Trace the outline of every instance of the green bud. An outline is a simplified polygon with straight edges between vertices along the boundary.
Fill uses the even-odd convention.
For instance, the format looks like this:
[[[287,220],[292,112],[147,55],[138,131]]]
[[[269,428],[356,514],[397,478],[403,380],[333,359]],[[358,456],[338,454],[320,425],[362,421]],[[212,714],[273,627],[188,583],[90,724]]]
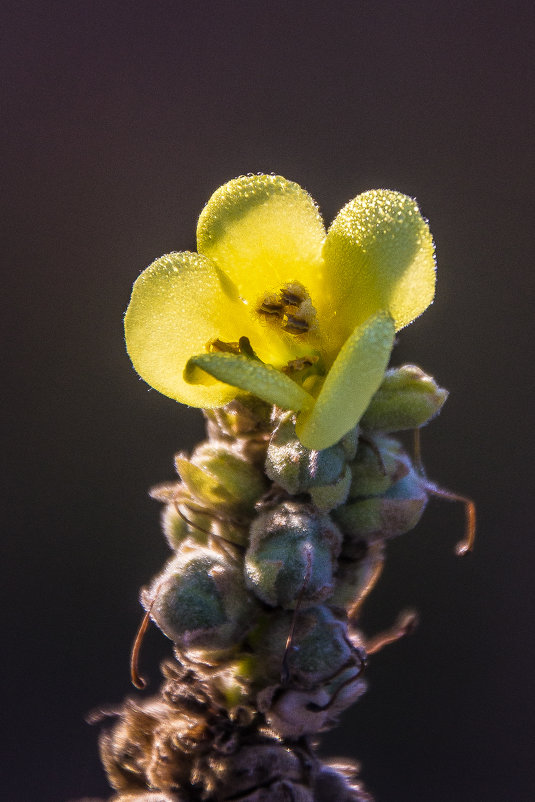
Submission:
[[[355,652],[347,637],[347,625],[327,605],[317,605],[297,612],[278,610],[265,617],[248,637],[254,651],[257,662],[255,668],[255,681],[260,685],[279,682],[283,671],[289,674],[291,685],[309,688],[319,683],[329,682],[331,677],[346,666]],[[293,626],[292,643],[287,650],[287,639]]]
[[[328,512],[341,505],[347,500],[351,484],[352,477],[350,469],[347,465],[344,471],[338,480],[333,483],[310,488],[309,492],[313,503],[318,510],[322,512]]]
[[[220,512],[250,513],[259,497],[265,492],[266,483],[262,473],[259,469],[235,453],[230,445],[208,441],[196,448],[189,460],[182,454],[177,455],[175,462],[178,473],[190,492],[199,503]]]
[[[349,433],[338,444],[322,450],[311,450],[302,445],[295,432],[295,414],[287,413],[282,416],[268,446],[265,470],[268,477],[292,495],[309,492],[313,502],[321,511],[329,511],[346,500],[349,487],[349,477],[346,470],[347,461],[353,457],[356,449],[357,434],[355,430]]]
[[[338,529],[329,518],[310,507],[292,502],[285,502],[274,509],[258,516],[251,526],[249,547],[245,556],[245,569],[247,585],[263,601],[270,605],[291,608],[299,601],[301,606],[316,604],[329,596],[332,591],[332,579],[342,539]]]
[[[167,504],[162,511],[161,520],[162,528],[167,541],[171,549],[176,550],[190,533],[190,527],[184,519],[180,517],[174,504]],[[207,539],[206,534],[203,538]]]
[[[425,508],[428,496],[416,472],[412,471],[388,489],[384,495],[355,501],[337,509],[334,514],[335,519],[346,536],[344,543],[344,550],[360,540],[373,541],[382,540],[403,534],[416,526]]]
[[[253,603],[244,585],[241,569],[228,555],[200,546],[191,549],[185,545],[167,564],[162,573],[154,579],[149,589],[141,592],[142,605],[151,612],[151,617],[164,634],[172,640],[180,651],[187,651],[189,655],[201,657],[226,650],[238,644],[252,623]]]
[[[161,523],[164,534],[171,549],[176,550],[188,538],[196,543],[207,545],[212,519],[197,509],[186,486],[178,481],[173,483],[164,483],[150,489],[150,494],[152,498],[165,504],[161,517]],[[178,510],[181,506],[188,512],[184,512],[185,518],[180,515]]]
[[[389,432],[421,427],[438,414],[446,400],[448,393],[445,389],[439,387],[433,378],[414,365],[406,365],[386,371],[383,381],[370,403],[360,422],[363,430]]]
[[[399,442],[390,438],[376,434],[367,439],[361,438],[355,459],[350,465],[352,476],[349,499],[380,495],[410,471],[410,459],[403,451]]]

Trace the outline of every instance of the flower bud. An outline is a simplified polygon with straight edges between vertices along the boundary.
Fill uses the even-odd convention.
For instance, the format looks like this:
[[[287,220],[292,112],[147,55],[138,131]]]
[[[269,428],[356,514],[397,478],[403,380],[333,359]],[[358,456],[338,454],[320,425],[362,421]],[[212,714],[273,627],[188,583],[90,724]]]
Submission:
[[[350,469],[347,465],[339,478],[331,484],[317,486],[310,488],[309,492],[312,502],[317,509],[322,512],[329,512],[344,503],[348,497],[352,478]]]
[[[309,688],[325,683],[330,686],[331,678],[352,662],[360,662],[358,658],[354,661],[355,650],[347,638],[347,623],[335,615],[332,609],[324,604],[295,612],[279,610],[271,612],[250,634],[248,638],[254,649],[256,662],[254,669],[256,683],[264,685],[279,683],[283,670],[289,675],[288,683],[294,688]],[[290,645],[287,649],[287,639],[293,627],[293,633]]]
[[[293,495],[306,492],[310,493],[314,504],[323,511],[328,511],[346,500],[349,487],[349,477],[346,470],[347,461],[354,456],[357,436],[354,429],[338,443],[321,451],[306,449],[295,434],[295,416],[291,413],[282,416],[268,446],[265,470],[269,478]]]
[[[176,455],[175,462],[178,473],[190,492],[201,504],[221,512],[250,513],[259,497],[265,492],[266,483],[261,471],[249,462],[237,455],[229,445],[207,441],[196,448],[189,461],[183,454]]]
[[[421,427],[439,413],[448,396],[447,390],[440,388],[432,377],[424,373],[419,367],[412,365],[405,365],[398,368],[387,370],[382,383],[373,397],[361,420],[361,425],[364,430],[390,432]]]
[[[294,607],[299,599],[301,606],[316,604],[329,596],[332,590],[332,579],[342,539],[338,529],[327,516],[319,513],[312,508],[293,502],[286,502],[256,518],[250,529],[250,544],[245,556],[246,585],[263,601],[273,606]]]
[[[296,614],[291,644],[287,648],[287,638],[292,626],[292,617],[287,613],[272,617],[257,646],[264,671],[268,670],[278,684],[264,685],[257,695],[258,708],[265,716],[270,726],[280,735],[287,738],[297,738],[326,729],[334,724],[338,714],[353,703],[367,688],[361,677],[363,665],[364,651],[350,642],[345,621],[339,619],[328,607],[321,605]],[[283,667],[288,676],[283,685],[280,678]]]
[[[350,464],[352,478],[349,493],[349,499],[380,495],[410,471],[410,459],[403,451],[399,442],[390,438],[376,434],[368,440],[361,437],[355,459]]]
[[[411,470],[407,475],[393,485],[381,496],[357,500],[337,509],[334,514],[335,519],[344,533],[344,551],[360,540],[365,540],[369,543],[403,534],[416,526],[425,508],[427,501],[427,494],[417,474]]]
[[[143,606],[151,612],[151,617],[164,634],[172,640],[180,651],[187,651],[191,655],[205,656],[227,650],[239,643],[253,622],[253,603],[245,587],[241,568],[225,554],[219,554],[214,550],[197,545],[193,550],[184,545],[168,563],[163,572],[154,579],[148,591],[142,591],[141,598]]]
[[[215,439],[222,437],[231,439],[258,435],[272,429],[270,422],[272,406],[253,395],[244,394],[222,407],[203,410],[208,422],[208,429],[211,436]]]

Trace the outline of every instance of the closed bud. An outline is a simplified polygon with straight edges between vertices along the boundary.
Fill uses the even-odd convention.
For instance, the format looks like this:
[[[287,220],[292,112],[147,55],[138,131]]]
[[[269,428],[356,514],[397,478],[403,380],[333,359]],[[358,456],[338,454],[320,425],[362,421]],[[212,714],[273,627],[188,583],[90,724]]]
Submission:
[[[256,661],[255,672],[255,681],[265,685],[279,682],[283,668],[288,676],[288,684],[296,688],[309,688],[325,683],[331,690],[338,682],[331,686],[331,678],[351,664],[362,663],[348,639],[346,621],[337,616],[329,606],[323,604],[296,612],[279,610],[266,617],[248,638],[254,649]],[[293,633],[290,645],[287,649],[287,639],[293,626]]]
[[[253,395],[244,394],[222,407],[203,410],[208,422],[208,428],[210,435],[214,440],[222,437],[231,439],[238,438],[256,437],[272,429],[271,420],[272,406]]]
[[[178,473],[192,495],[199,503],[220,512],[250,513],[259,497],[265,492],[266,483],[262,473],[258,468],[235,453],[230,445],[209,441],[197,447],[189,460],[182,454],[177,455],[175,462]]]
[[[163,509],[161,517],[161,523],[164,534],[170,548],[174,550],[178,549],[185,539],[193,532],[194,534],[198,531],[193,528],[180,516],[174,503],[166,505]],[[207,541],[208,536],[199,532],[204,543]],[[190,520],[194,519],[192,515]]]
[[[447,390],[440,388],[432,377],[424,373],[419,367],[412,365],[405,365],[398,368],[387,370],[382,383],[373,397],[361,420],[363,430],[389,432],[419,428],[425,424],[440,411],[448,396]]]
[[[267,685],[257,695],[257,704],[270,726],[281,736],[294,739],[326,729],[334,724],[339,713],[352,704],[365,691],[366,685],[362,677],[364,650],[349,641],[346,621],[337,617],[329,607],[321,605],[296,614],[291,645],[287,648],[287,635],[292,625],[292,618],[288,613],[273,617],[262,635],[262,641],[257,648],[263,658],[264,669],[269,668],[274,675],[278,671],[277,684]],[[284,683],[280,685],[280,676],[283,665],[287,676]]]
[[[363,539],[369,543],[403,534],[415,527],[424,511],[428,497],[425,489],[416,473],[411,470],[407,475],[393,485],[381,496],[357,500],[337,509],[334,514],[335,519],[346,536],[344,543],[344,552],[346,547],[351,551],[351,544],[356,544]]]
[[[355,459],[350,464],[352,478],[349,493],[349,499],[380,495],[410,471],[410,458],[403,452],[399,441],[376,434],[368,440],[361,437]]]
[[[228,556],[201,546],[190,549],[184,545],[167,564],[163,572],[154,579],[149,590],[141,592],[141,600],[146,610],[150,609],[151,617],[164,634],[172,640],[180,651],[187,651],[189,655],[202,657],[227,650],[238,645],[253,622],[254,606],[244,584],[242,570]]]
[[[301,606],[316,604],[329,596],[332,591],[332,579],[342,539],[340,532],[328,517],[309,507],[292,502],[286,502],[256,518],[251,527],[249,545],[245,558],[246,583],[260,599],[270,605],[291,608],[295,606],[298,600]]]
[[[265,470],[268,477],[292,495],[308,492],[319,509],[327,511],[344,502],[346,498],[349,487],[346,469],[347,461],[354,456],[356,445],[356,432],[352,431],[334,446],[318,451],[305,448],[295,434],[295,415],[290,413],[282,416],[268,446]]]
[[[352,477],[350,469],[347,465],[344,471],[341,475],[338,480],[333,483],[310,488],[309,492],[312,502],[317,509],[322,512],[329,512],[342,504],[347,500],[350,489]]]

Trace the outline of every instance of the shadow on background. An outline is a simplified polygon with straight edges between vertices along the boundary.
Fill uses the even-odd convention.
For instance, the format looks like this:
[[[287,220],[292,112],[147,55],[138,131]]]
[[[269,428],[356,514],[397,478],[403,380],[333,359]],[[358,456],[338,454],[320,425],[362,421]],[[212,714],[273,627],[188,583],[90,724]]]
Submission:
[[[3,311],[5,429],[4,530],[4,758],[3,797],[14,802],[48,802],[108,793],[97,755],[97,732],[83,722],[88,710],[130,694],[127,656],[140,613],[137,594],[168,554],[158,526],[158,506],[145,495],[151,485],[171,477],[173,452],[190,448],[202,434],[202,415],[161,397],[138,380],[123,349],[122,320],[132,282],[144,267],[167,250],[193,249],[197,215],[216,186],[246,171],[278,172],[304,185],[319,202],[327,222],[355,194],[373,187],[390,187],[417,197],[437,241],[439,280],[436,303],[402,335],[393,362],[418,362],[452,392],[443,414],[423,435],[425,461],[431,477],[478,500],[480,523],[476,552],[461,561],[452,552],[464,526],[462,508],[433,500],[418,530],[391,544],[387,569],[364,611],[363,629],[370,634],[391,623],[402,606],[417,606],[423,622],[415,635],[372,658],[369,693],[324,740],[324,751],[362,759],[364,778],[379,802],[425,799],[433,802],[520,801],[535,799],[532,755],[534,543],[530,510],[534,474],[532,458],[533,270],[532,52],[533,10],[530,3],[264,2],[32,2],[3,4],[2,18],[5,98],[2,129],[8,184],[4,205]],[[143,668],[156,682],[158,657],[170,648],[154,632],[143,655]]]

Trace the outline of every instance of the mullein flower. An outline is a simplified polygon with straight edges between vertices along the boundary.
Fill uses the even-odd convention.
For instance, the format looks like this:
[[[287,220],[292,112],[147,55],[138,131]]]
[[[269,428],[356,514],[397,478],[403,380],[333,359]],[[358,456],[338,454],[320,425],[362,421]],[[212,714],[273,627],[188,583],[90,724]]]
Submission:
[[[162,528],[173,555],[140,596],[145,613],[132,649],[131,676],[136,687],[145,687],[138,670],[139,649],[150,618],[173,643],[175,658],[161,665],[165,680],[157,697],[126,701],[115,725],[101,736],[102,760],[116,793],[113,802],[194,802],[198,800],[257,802],[372,802],[356,778],[355,767],[322,763],[315,753],[315,736],[335,725],[339,716],[365,692],[367,658],[414,628],[415,614],[404,615],[394,627],[370,639],[358,630],[360,609],[381,574],[388,540],[415,527],[431,494],[465,502],[467,535],[458,553],[471,549],[475,528],[474,503],[427,480],[420,462],[417,436],[414,462],[391,433],[413,429],[415,433],[441,410],[448,392],[413,364],[387,370],[395,333],[419,315],[433,300],[435,280],[434,249],[428,226],[413,200],[397,192],[376,190],[359,195],[341,210],[327,233],[313,199],[296,184],[274,175],[238,177],[216,191],[201,214],[197,231],[198,252],[171,253],[154,262],[136,281],[125,319],[126,344],[134,366],[149,384],[178,401],[204,409],[208,436],[189,456],[181,451],[174,460],[179,479],[153,487],[150,495],[163,503]]]
[[[433,299],[435,282],[434,246],[428,227],[414,200],[398,192],[377,189],[357,196],[342,209],[326,233],[319,211],[311,197],[297,184],[274,175],[250,175],[230,181],[215,192],[200,215],[197,230],[198,253],[183,252],[167,254],[150,265],[136,281],[125,319],[127,348],[135,368],[150,385],[176,401],[207,409],[220,407],[246,392],[280,408],[297,412],[296,435],[308,449],[323,449],[334,444],[357,424],[382,381],[396,333],[424,311]]]

